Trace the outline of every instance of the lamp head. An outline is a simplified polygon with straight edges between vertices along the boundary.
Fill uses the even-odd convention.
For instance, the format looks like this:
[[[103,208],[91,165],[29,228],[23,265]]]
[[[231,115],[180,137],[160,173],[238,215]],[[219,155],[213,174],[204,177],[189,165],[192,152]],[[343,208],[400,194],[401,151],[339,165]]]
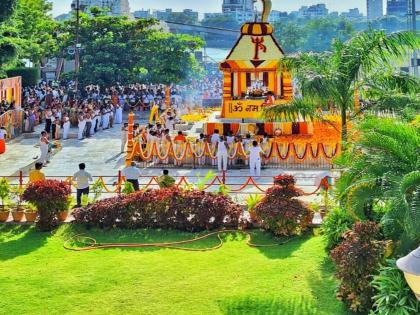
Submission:
[[[404,272],[405,278],[408,284],[415,294],[417,299],[420,301],[420,246],[417,249],[408,254],[408,255],[397,260],[397,266],[400,270]]]

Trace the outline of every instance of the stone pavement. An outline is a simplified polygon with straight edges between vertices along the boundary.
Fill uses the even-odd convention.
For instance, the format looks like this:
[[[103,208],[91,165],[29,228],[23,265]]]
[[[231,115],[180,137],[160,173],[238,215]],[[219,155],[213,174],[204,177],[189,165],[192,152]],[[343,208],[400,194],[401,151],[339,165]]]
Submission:
[[[113,128],[108,130],[100,131],[91,138],[80,141],[73,138],[61,142],[62,148],[52,156],[51,160],[43,172],[49,177],[64,178],[71,175],[78,170],[78,164],[82,162],[86,163],[87,169],[94,177],[105,176],[105,181],[109,186],[118,179],[118,171],[124,167],[125,156],[120,153],[121,142],[120,137],[120,131],[121,125],[117,125]],[[40,125],[34,135],[18,139],[8,144],[7,152],[0,156],[0,176],[17,176],[21,169],[26,176],[35,162],[34,157],[39,156],[38,135],[42,129]],[[325,170],[292,170],[266,169],[262,171],[262,177],[255,181],[265,190],[272,184],[272,177],[282,173],[292,174],[297,177],[297,184],[306,192],[311,192],[315,190],[321,178],[327,174]],[[175,177],[186,176],[189,182],[198,182],[197,176],[205,176],[210,170],[218,175],[217,170],[195,169],[176,169],[170,168],[170,174]],[[227,176],[227,185],[238,190],[247,180],[250,172],[246,169],[240,170],[229,170]],[[142,169],[143,177],[140,182],[146,185],[150,180],[149,176],[160,176],[163,169],[155,168]],[[248,185],[237,197],[242,200],[248,195],[259,192],[257,188]],[[141,123],[145,123],[146,113],[142,113]],[[302,198],[309,201],[314,200],[314,196]],[[78,129],[72,129],[70,133],[75,134]],[[218,190],[218,186],[211,190]]]

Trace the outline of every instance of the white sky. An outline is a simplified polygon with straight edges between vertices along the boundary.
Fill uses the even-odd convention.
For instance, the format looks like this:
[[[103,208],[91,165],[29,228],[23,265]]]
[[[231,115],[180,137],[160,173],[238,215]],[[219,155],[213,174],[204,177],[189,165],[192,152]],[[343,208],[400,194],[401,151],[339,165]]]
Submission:
[[[176,12],[188,8],[192,9],[201,13],[210,12],[220,12],[221,10],[222,0],[153,0],[130,0],[131,11],[142,9],[158,9],[173,8]],[[326,3],[329,10],[332,11],[347,11],[348,9],[357,7],[362,12],[366,15],[366,0],[273,0],[273,9],[283,11],[295,11],[303,5],[310,5],[320,3]],[[53,13],[54,16],[64,13],[68,13],[70,9],[71,0],[49,0],[52,1],[54,6]]]

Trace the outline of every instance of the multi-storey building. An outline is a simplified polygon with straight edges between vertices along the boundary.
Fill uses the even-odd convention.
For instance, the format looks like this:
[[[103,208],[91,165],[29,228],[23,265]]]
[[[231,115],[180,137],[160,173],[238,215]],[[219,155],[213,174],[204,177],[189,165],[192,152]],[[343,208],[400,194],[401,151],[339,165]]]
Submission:
[[[383,15],[383,0],[367,0],[367,19],[370,20],[375,20],[381,18]]]
[[[329,12],[325,4],[315,4],[317,5],[306,6],[302,6],[299,10],[299,17],[304,18],[315,18],[324,17],[328,16],[328,12]]]
[[[111,15],[120,16],[120,15],[131,16],[129,2],[128,0],[80,0],[79,4],[85,8],[85,10],[87,10],[91,7],[96,6],[104,9],[108,9]],[[76,0],[73,0],[73,3],[76,4]]]
[[[387,15],[390,16],[398,16],[403,17],[407,16],[408,12],[408,0],[388,0],[387,3]]]
[[[255,20],[254,4],[255,0],[224,0],[222,7],[222,12],[226,15],[233,17],[238,23],[242,23]]]

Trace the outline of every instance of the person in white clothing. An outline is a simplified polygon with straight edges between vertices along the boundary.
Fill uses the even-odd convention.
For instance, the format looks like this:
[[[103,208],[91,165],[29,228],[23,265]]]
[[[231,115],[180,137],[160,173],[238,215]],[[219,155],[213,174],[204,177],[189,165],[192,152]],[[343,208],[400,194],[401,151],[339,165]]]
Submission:
[[[88,196],[89,194],[89,182],[93,181],[91,174],[86,171],[85,170],[86,166],[85,163],[81,163],[80,165],[79,163],[79,171],[74,174],[73,176],[73,180],[76,181],[77,191],[77,203],[76,207],[81,207],[81,203],[82,195],[84,195]]]
[[[125,123],[122,129],[121,130],[121,153],[124,153],[125,151],[126,146],[128,138],[128,123]]]
[[[215,129],[213,134],[210,139],[211,147],[212,150],[215,150],[220,139],[219,129]],[[215,166],[216,164],[216,160],[212,160],[212,165]]]
[[[141,175],[141,173],[135,162],[131,162],[131,166],[127,167],[122,170],[122,175],[125,177],[126,181],[132,184],[135,191],[139,191],[139,178]]]
[[[70,127],[70,120],[67,114],[64,114],[63,121],[63,140],[67,140],[69,135]]]
[[[83,140],[85,128],[86,126],[86,122],[85,118],[83,114],[80,114],[78,120],[79,121],[78,126],[78,140]]]
[[[217,155],[218,169],[220,171],[227,171],[228,153],[229,146],[224,136],[220,136],[220,140],[216,144]]]
[[[48,161],[49,142],[47,134],[47,132],[42,130],[40,140],[39,142],[41,154],[39,159],[38,162],[43,164],[44,166]]]
[[[120,105],[116,105],[115,114],[115,124],[122,124],[123,116],[123,110],[121,106]]]
[[[260,177],[261,175],[261,164],[262,154],[263,152],[257,141],[253,141],[252,145],[253,146],[249,148],[249,158],[250,172],[250,176],[254,177],[255,176]]]

